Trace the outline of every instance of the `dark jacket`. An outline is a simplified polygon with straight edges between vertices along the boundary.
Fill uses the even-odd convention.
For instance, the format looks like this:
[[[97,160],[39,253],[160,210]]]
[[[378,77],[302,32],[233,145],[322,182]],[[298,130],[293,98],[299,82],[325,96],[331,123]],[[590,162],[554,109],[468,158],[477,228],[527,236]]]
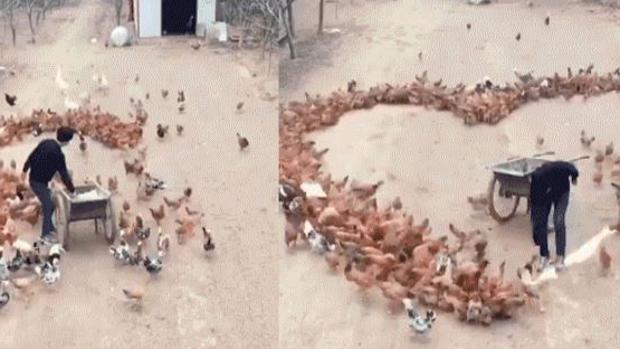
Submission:
[[[553,161],[544,164],[533,172],[531,176],[530,199],[532,204],[542,204],[559,198],[563,195],[570,192],[570,178],[575,179],[580,175],[577,169],[572,163],[564,161]]]
[[[61,150],[60,144],[56,140],[48,139],[40,142],[36,148],[31,153],[24,164],[23,171],[25,174],[30,169],[30,180],[47,184],[58,171],[63,182],[69,191],[72,192],[75,190],[66,165],[65,157]]]

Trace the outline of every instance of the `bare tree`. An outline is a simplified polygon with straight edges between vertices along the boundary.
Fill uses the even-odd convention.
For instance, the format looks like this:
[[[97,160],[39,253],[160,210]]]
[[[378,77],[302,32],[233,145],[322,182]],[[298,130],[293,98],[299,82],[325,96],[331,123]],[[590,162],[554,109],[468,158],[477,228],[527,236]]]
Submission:
[[[296,57],[295,49],[293,41],[294,33],[292,11],[292,4],[294,0],[284,0],[286,2],[283,7],[281,6],[280,14],[283,26],[285,30],[284,34],[289,48],[290,59],[295,59]]]
[[[115,13],[116,17],[116,22],[117,26],[121,24],[121,19],[123,3],[125,1],[121,0],[114,0]]]
[[[293,13],[292,4],[295,0],[288,0],[286,6],[287,22],[288,20],[289,25],[289,29],[287,29],[287,30],[293,38],[295,37],[294,24]]]
[[[320,0],[319,7],[319,16],[318,33],[320,36],[323,32],[324,12],[324,0]]]
[[[7,21],[10,27],[13,46],[17,45],[16,44],[16,30],[15,21],[14,14],[15,16],[15,11],[19,6],[19,0],[0,0],[0,12],[2,12],[6,25]]]
[[[33,19],[33,13],[35,6],[40,2],[37,0],[22,0],[22,5],[25,9],[28,20],[29,25],[32,37],[32,41],[34,44],[36,32],[35,31]]]
[[[40,19],[45,20],[47,12],[52,6],[56,4],[56,5],[60,6],[60,2],[57,0],[56,1],[50,0],[38,0],[37,5],[38,9],[36,19],[36,24],[38,27]]]

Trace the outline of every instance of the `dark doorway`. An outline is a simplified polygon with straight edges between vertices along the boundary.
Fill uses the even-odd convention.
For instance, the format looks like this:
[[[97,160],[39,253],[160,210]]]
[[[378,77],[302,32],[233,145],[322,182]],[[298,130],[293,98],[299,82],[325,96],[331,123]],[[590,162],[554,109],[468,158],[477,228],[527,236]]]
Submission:
[[[162,0],[162,34],[164,35],[195,34],[197,7],[197,0]]]

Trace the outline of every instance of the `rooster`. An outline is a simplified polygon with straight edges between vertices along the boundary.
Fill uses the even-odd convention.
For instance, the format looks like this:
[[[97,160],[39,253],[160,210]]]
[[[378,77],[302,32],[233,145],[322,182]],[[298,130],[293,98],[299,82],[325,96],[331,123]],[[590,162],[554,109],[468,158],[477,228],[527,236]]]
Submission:
[[[5,94],[5,101],[11,106],[15,106],[16,104],[17,97],[13,95],[13,96],[6,93]]]

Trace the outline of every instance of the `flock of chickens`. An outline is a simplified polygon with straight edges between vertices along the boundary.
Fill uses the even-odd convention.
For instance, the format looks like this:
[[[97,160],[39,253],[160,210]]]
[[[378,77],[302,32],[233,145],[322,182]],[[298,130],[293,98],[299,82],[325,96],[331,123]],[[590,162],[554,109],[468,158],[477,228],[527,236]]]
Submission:
[[[81,109],[68,111],[63,114],[57,113],[51,110],[35,110],[28,116],[16,118],[12,116],[8,117],[0,116],[0,146],[6,146],[16,141],[21,142],[26,135],[38,136],[45,132],[53,132],[61,126],[70,126],[79,133],[81,141],[87,136],[111,148],[118,149],[135,148],[142,138],[142,128],[148,116],[145,111],[140,112],[135,121],[127,123],[122,121],[116,116],[102,111],[98,106],[90,110]]]
[[[515,71],[518,81],[498,87],[487,78],[472,86],[459,85],[450,89],[440,81],[430,82],[425,72],[412,83],[401,85],[380,84],[365,91],[358,90],[355,80],[349,82],[347,91],[339,90],[326,97],[306,95],[306,102],[292,102],[281,108],[279,129],[280,137],[280,199],[287,218],[285,241],[291,247],[300,237],[308,242],[314,251],[323,255],[329,266],[363,289],[378,287],[387,299],[411,305],[411,298],[427,306],[457,313],[461,319],[488,325],[493,319],[510,317],[516,308],[539,298],[531,279],[536,271],[531,261],[518,271],[519,280],[512,282],[503,279],[504,263],[489,274],[489,263],[484,257],[487,243],[483,233],[477,230],[466,232],[450,225],[450,231],[456,239],[450,242],[447,236],[431,235],[427,220],[415,222],[412,216],[404,212],[398,197],[389,208],[378,208],[373,194],[382,183],[366,184],[346,180],[333,181],[329,175],[321,171],[321,157],[328,149],[316,150],[313,142],[304,140],[305,134],[336,124],[341,116],[350,110],[369,109],[378,104],[410,104],[451,111],[469,125],[480,123],[495,124],[525,103],[543,98],[582,96],[586,98],[612,91],[620,91],[620,69],[605,75],[594,74],[592,65],[575,73],[569,68],[566,76],[535,77],[530,73],[523,75]],[[419,312],[410,312],[410,323],[427,324],[414,329],[421,332],[431,324],[434,316],[423,317]],[[319,183],[325,195],[308,195],[302,188],[303,183]],[[582,143],[592,143],[593,139],[582,134]]]
[[[40,212],[40,205],[32,192],[28,190],[18,173],[15,161],[11,161],[9,170],[4,168],[4,164],[0,160],[0,308],[4,307],[10,300],[10,295],[7,290],[8,286],[13,285],[28,300],[32,293],[32,286],[35,280],[39,279],[48,286],[54,285],[60,278],[60,272],[59,268],[60,256],[64,251],[59,244],[53,245],[45,251],[46,247],[41,246],[37,243],[31,244],[18,237],[15,221],[20,220],[27,221],[33,226],[37,223]],[[35,272],[36,276],[24,276],[23,271]]]
[[[59,260],[64,249],[59,244],[51,246],[46,254],[42,251],[45,247],[29,243],[19,238],[15,225],[16,220],[28,221],[32,226],[37,224],[41,210],[39,202],[24,182],[14,159],[6,169],[4,164],[0,159],[0,282],[0,307],[6,305],[10,298],[5,286],[11,284],[28,296],[32,295],[33,277],[19,278],[13,274],[23,269],[34,271],[44,283],[51,286],[60,279]],[[75,128],[79,136],[79,149],[85,153],[87,149],[86,136],[96,140],[111,148],[125,150],[136,148],[141,139],[148,115],[139,105],[135,106],[136,113],[131,115],[133,122],[123,123],[115,116],[103,112],[97,107],[92,110],[81,108],[69,111],[62,115],[51,111],[36,110],[27,118],[0,117],[0,146],[6,146],[31,134],[36,137],[46,132],[55,131],[60,125]],[[120,246],[110,246],[110,254],[121,263],[143,266],[150,275],[156,275],[163,269],[163,260],[170,250],[170,236],[162,231],[162,224],[167,216],[166,211],[176,212],[175,222],[178,226],[175,230],[179,244],[195,234],[196,227],[200,227],[204,214],[188,207],[192,188],[186,188],[181,197],[172,200],[163,194],[163,202],[156,208],[150,208],[151,215],[158,228],[155,256],[149,256],[147,252],[151,230],[140,213],[133,213],[127,200],[123,202],[118,223],[120,230]],[[147,146],[137,149],[137,155],[133,161],[124,160],[125,175],[135,175],[139,181],[137,186],[138,200],[151,201],[157,191],[167,188],[164,182],[151,176],[145,166]],[[139,289],[125,288],[122,293],[131,301],[140,302],[145,290]],[[202,231],[204,239],[203,249],[207,252],[213,251],[215,247],[210,230],[203,226]],[[108,188],[114,195],[118,194],[118,178],[108,178]],[[96,182],[103,187],[101,176],[96,176]],[[134,251],[131,244],[137,245]]]

